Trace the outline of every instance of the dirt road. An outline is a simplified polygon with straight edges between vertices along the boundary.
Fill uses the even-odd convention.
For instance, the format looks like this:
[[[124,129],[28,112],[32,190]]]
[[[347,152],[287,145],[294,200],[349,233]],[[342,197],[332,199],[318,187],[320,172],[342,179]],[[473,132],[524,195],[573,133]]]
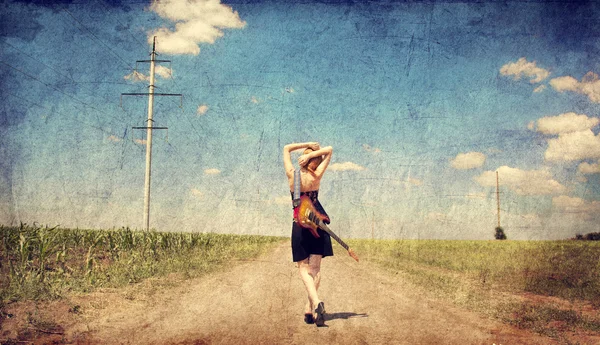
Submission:
[[[327,310],[326,327],[321,328],[303,323],[303,307],[306,296],[292,260],[287,242],[256,261],[246,262],[222,272],[191,280],[141,299],[97,294],[92,300],[96,307],[83,305],[84,312],[80,317],[80,322],[65,330],[65,336],[73,342],[112,344],[489,344],[552,344],[553,340],[519,330],[477,314],[454,307],[423,295],[415,287],[392,274],[375,267],[366,262],[357,263],[338,249],[335,257],[324,259],[322,270],[323,278],[320,293]]]

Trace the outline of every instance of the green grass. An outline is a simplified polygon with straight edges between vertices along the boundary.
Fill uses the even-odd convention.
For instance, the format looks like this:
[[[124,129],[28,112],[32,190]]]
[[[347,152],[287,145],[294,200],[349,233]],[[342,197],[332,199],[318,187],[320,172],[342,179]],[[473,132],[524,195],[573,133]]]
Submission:
[[[350,242],[355,250],[387,267],[408,271],[421,272],[420,268],[428,268],[427,272],[433,272],[437,275],[453,276],[472,279],[482,285],[498,284],[512,291],[521,291],[556,296],[568,299],[580,299],[592,302],[600,301],[600,242],[568,241],[453,241],[431,240],[407,240],[389,241],[359,240]]]
[[[529,328],[550,336],[554,332],[542,326],[553,322],[594,332],[600,332],[600,319],[591,319],[574,310],[565,310],[561,307],[550,305],[543,306],[518,302],[512,297],[527,294],[558,297],[571,302],[587,303],[597,310],[600,306],[600,242],[582,241],[455,241],[433,240],[352,240],[348,243],[361,257],[402,275],[408,280],[439,296],[460,305],[524,328]]]
[[[2,303],[24,300],[40,300],[58,298],[71,291],[88,292],[100,287],[118,287],[139,282],[149,277],[165,275],[171,273],[180,273],[187,277],[195,277],[217,269],[232,260],[242,260],[255,257],[274,244],[281,242],[283,238],[262,236],[144,231],[134,231],[128,228],[116,230],[93,230],[50,228],[23,224],[18,227],[10,227],[0,226],[0,296]]]

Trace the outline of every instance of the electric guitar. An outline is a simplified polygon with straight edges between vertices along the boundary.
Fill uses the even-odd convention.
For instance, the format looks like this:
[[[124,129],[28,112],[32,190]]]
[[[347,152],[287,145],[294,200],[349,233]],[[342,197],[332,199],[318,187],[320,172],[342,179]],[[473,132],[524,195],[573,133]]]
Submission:
[[[317,238],[320,237],[317,230],[320,228],[327,233],[339,243],[343,248],[347,250],[349,255],[358,262],[359,258],[348,245],[333,232],[322,220],[328,218],[317,211],[308,196],[302,196],[300,199],[300,203],[294,211],[294,217],[299,225],[310,230],[311,234]]]

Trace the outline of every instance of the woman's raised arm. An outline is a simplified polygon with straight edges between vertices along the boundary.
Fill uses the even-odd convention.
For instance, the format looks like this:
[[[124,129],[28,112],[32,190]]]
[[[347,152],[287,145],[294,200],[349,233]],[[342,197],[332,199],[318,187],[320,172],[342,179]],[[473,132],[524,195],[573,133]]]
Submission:
[[[332,146],[328,146],[315,151],[309,153],[310,158],[320,156],[324,156],[323,160],[315,170],[314,172],[319,178],[323,175],[329,164],[332,156],[333,150]]]
[[[318,142],[308,142],[304,143],[293,143],[285,145],[283,149],[283,156],[284,168],[287,176],[292,177],[295,169],[292,162],[291,157],[291,152],[296,150],[310,148],[314,151],[318,151],[320,147]]]

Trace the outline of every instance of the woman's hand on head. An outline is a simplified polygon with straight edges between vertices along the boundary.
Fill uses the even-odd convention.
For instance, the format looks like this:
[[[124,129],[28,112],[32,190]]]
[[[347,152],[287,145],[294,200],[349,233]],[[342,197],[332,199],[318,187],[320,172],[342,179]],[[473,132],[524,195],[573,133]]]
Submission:
[[[313,149],[311,150],[316,151],[320,149],[320,146],[318,142],[311,142],[310,144],[309,142],[308,148]]]
[[[298,158],[298,162],[300,166],[305,166],[308,162],[310,160],[310,156],[307,154],[303,154]]]

